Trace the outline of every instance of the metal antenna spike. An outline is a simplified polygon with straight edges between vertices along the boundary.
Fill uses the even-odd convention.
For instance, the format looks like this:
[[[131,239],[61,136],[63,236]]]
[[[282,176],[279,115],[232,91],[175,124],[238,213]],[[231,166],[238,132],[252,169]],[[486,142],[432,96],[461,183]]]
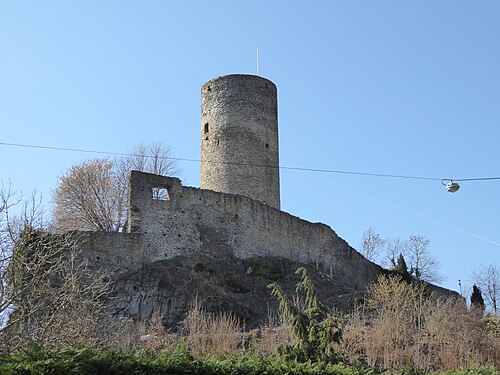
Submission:
[[[259,46],[257,46],[256,51],[256,67],[257,75],[259,75],[260,74],[259,69]]]

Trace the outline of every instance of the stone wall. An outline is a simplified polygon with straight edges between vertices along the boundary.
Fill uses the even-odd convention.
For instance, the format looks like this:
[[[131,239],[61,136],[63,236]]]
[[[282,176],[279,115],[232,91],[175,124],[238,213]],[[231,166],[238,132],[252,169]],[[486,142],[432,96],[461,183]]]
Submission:
[[[207,82],[201,89],[202,104],[201,125],[201,163],[200,188],[215,191],[246,196],[280,209],[280,201],[277,98],[277,87],[270,81],[258,76],[238,74],[220,77]]]
[[[88,265],[97,270],[103,268],[115,275],[119,275],[125,273],[136,270],[141,267],[144,261],[143,242],[143,236],[139,233],[94,232],[86,231],[88,232],[76,232],[77,238],[82,244],[82,254],[86,259],[90,261]]]
[[[132,171],[129,182],[129,212],[127,233],[78,232],[82,240],[82,255],[95,272],[102,272],[114,281],[107,307],[108,317],[131,317],[139,321],[148,321],[154,311],[159,311],[168,327],[181,324],[193,300],[199,295],[205,297],[203,304],[211,311],[233,311],[252,328],[265,322],[269,306],[276,308],[276,302],[265,285],[276,280],[291,293],[297,280],[294,271],[303,264],[308,264],[320,297],[332,307],[347,309],[379,275],[388,272],[367,260],[343,240],[328,226],[320,223],[311,223],[247,197],[182,186],[179,179]],[[456,293],[431,285],[433,290],[443,295],[458,297]]]
[[[152,262],[168,259],[181,255],[187,256],[196,254],[207,255],[217,258],[233,255],[243,259],[257,256],[266,257],[281,257],[302,263],[313,265],[324,273],[353,290],[361,290],[382,272],[382,268],[368,261],[339,237],[329,226],[319,223],[311,223],[244,196],[220,193],[214,191],[182,186],[179,179],[160,176],[136,171],[132,171],[130,179],[130,193],[129,228],[130,234],[140,233],[145,261]],[[169,199],[153,199],[153,189],[166,189]]]

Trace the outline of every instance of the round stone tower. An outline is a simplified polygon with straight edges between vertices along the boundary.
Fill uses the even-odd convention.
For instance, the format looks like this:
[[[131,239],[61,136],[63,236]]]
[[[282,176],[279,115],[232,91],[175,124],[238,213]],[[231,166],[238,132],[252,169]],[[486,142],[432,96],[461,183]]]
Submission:
[[[280,209],[279,160],[278,146],[277,91],[276,86],[270,81],[259,76],[247,75],[227,75],[209,81],[202,86],[201,95],[202,99],[201,134],[201,176],[200,187],[220,192],[243,195]]]

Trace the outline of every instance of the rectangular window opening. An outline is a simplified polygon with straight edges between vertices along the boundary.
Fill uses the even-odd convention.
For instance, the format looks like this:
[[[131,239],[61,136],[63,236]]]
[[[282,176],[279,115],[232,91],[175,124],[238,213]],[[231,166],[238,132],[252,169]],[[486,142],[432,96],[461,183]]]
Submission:
[[[209,123],[205,123],[204,126],[204,133],[208,133],[209,131]]]
[[[152,198],[153,200],[168,201],[170,200],[170,196],[167,188],[153,187],[152,190]]]

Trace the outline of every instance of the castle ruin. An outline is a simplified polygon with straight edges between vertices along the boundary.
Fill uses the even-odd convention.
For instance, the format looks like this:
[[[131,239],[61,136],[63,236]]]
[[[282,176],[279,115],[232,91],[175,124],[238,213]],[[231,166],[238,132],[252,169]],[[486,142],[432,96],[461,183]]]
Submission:
[[[243,75],[230,75],[214,79],[206,83],[201,89],[202,104],[201,161],[200,188],[219,192],[246,196],[280,210],[280,204],[277,93],[276,87],[271,81],[257,76]]]
[[[96,267],[104,267],[112,271],[115,279],[120,281],[114,294],[120,295],[112,313],[135,317],[146,317],[157,305],[162,315],[175,315],[185,308],[189,298],[168,277],[166,267],[177,259],[209,259],[214,265],[230,258],[236,263],[255,258],[278,259],[309,266],[323,277],[341,287],[343,293],[362,291],[384,271],[381,267],[367,260],[325,224],[309,222],[280,210],[277,97],[276,85],[260,76],[243,75],[228,75],[208,81],[201,89],[202,102],[201,125],[201,188],[182,186],[180,179],[135,171],[131,172],[129,183],[128,227],[125,233],[86,233],[83,249]],[[206,267],[193,260],[193,272],[205,272],[206,277],[211,276]],[[252,277],[252,266],[245,272],[231,272],[231,278]],[[178,274],[177,283],[188,282],[193,273],[186,271],[189,275]],[[227,291],[218,294],[220,303],[231,297]],[[243,293],[244,288],[234,293]],[[154,278],[152,268],[157,274]],[[268,293],[265,289],[259,293]]]

